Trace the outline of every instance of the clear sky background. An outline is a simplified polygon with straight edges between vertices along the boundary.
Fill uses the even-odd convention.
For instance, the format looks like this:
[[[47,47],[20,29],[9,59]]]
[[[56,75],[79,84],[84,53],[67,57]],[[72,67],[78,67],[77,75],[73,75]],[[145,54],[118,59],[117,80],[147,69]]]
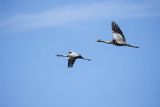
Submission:
[[[160,49],[159,45],[160,37],[160,0],[119,0],[115,1],[111,0],[57,0],[0,0],[0,107],[160,107]],[[112,40],[111,23],[113,20],[117,22],[123,31],[129,44],[141,46],[139,49],[124,47],[118,47],[110,45],[102,44],[95,42],[97,39]],[[67,55],[68,51],[74,51],[82,54],[82,56],[93,59],[91,61],[77,60],[73,68],[67,68],[67,58],[61,58],[54,56],[58,53]]]

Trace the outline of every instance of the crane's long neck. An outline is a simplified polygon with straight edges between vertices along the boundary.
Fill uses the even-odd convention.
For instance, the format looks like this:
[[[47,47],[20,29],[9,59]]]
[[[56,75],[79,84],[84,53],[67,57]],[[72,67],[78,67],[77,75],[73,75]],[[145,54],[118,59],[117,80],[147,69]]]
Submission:
[[[113,44],[113,40],[109,41],[105,41],[100,39],[96,42],[99,42],[109,44]]]
[[[64,55],[58,54],[55,56],[60,57],[70,57],[68,55]]]

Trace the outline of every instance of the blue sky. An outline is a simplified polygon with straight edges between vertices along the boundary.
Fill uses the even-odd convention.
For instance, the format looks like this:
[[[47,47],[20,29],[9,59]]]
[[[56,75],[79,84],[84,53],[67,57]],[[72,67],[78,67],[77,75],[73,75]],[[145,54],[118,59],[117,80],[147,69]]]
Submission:
[[[160,2],[157,0],[149,1],[143,0],[139,1],[125,0],[116,1],[108,0],[79,0],[75,1],[71,0],[40,0],[29,0],[25,1],[17,0],[1,0],[0,3],[0,60],[0,87],[0,106],[3,107],[81,107],[159,107],[160,105],[159,98],[160,100],[160,77],[159,79],[160,71],[160,56],[159,44],[160,24]],[[94,42],[98,39],[108,40],[112,39],[111,26],[111,21],[115,20],[117,22],[123,31],[128,42],[131,44],[140,46],[140,48],[138,49],[101,44]],[[93,59],[90,62],[81,60],[77,60],[73,68],[67,68],[67,59],[54,57],[58,53],[65,54],[69,51],[74,51],[80,53],[85,57]]]

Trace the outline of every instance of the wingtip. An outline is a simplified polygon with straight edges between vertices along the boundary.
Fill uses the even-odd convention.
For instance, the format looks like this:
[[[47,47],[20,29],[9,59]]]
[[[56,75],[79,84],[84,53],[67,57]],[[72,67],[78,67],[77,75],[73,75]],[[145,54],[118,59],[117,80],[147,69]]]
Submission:
[[[68,65],[68,68],[72,68],[74,66],[72,65]]]
[[[118,24],[114,21],[112,21],[111,24],[113,26],[117,25]]]
[[[113,23],[115,23],[114,19],[112,22]]]

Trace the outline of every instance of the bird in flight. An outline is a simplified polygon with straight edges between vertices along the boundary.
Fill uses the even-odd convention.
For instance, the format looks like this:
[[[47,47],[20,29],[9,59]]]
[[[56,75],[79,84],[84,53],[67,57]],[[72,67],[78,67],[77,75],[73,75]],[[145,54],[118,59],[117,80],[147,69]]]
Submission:
[[[81,54],[69,51],[67,55],[63,55],[59,54],[55,55],[58,57],[68,57],[68,68],[69,68],[73,67],[74,63],[75,63],[76,59],[81,59],[89,61],[91,61],[91,59],[87,59],[81,56]]]
[[[109,41],[105,41],[100,39],[96,41],[99,42],[108,44],[112,44],[118,46],[125,46],[135,48],[140,48],[138,46],[134,46],[127,43],[124,35],[117,23],[113,21],[111,24],[112,25],[112,29],[113,39]]]

